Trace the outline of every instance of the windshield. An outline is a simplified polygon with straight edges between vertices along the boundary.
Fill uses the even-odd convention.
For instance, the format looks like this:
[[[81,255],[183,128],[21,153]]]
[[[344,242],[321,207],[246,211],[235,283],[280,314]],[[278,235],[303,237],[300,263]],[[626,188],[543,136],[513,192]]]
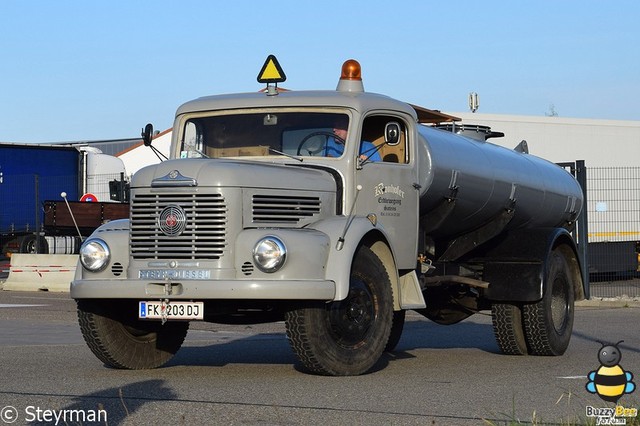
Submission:
[[[275,155],[340,157],[344,150],[344,141],[349,122],[348,115],[343,113],[309,112],[263,112],[259,113],[244,113],[193,118],[188,120],[185,125],[180,154],[181,158],[193,158],[206,157],[210,158]]]

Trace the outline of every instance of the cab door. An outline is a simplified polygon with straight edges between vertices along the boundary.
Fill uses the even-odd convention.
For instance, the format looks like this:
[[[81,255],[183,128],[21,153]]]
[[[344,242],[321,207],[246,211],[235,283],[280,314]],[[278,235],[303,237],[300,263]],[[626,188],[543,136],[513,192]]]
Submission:
[[[419,187],[417,187],[417,176],[415,160],[415,154],[412,149],[412,138],[407,118],[382,113],[368,115],[363,121],[361,132],[361,142],[365,148],[360,148],[356,162],[357,166],[355,172],[356,184],[362,186],[356,206],[357,214],[364,216],[374,214],[377,221],[377,227],[382,228],[387,235],[393,251],[396,256],[397,267],[401,269],[412,269],[416,267],[418,232]],[[385,142],[385,132],[394,132],[394,128],[398,130],[397,141]],[[371,155],[371,146],[377,151],[380,157]]]

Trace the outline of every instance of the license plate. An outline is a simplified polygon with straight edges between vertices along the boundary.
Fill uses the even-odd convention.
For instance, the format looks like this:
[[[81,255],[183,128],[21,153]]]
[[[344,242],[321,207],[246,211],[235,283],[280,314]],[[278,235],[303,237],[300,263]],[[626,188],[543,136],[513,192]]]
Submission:
[[[156,319],[179,320],[203,320],[204,302],[194,302],[172,301],[165,303],[158,301],[140,301],[138,313],[140,319]]]

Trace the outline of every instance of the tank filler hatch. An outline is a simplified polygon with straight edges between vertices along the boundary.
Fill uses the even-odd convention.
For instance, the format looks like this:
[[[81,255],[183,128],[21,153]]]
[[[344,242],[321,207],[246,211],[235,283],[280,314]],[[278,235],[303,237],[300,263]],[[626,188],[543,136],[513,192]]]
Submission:
[[[440,124],[434,127],[467,137],[476,140],[483,141],[483,142],[491,138],[504,137],[504,133],[492,131],[489,126],[468,124],[446,123],[448,124]]]

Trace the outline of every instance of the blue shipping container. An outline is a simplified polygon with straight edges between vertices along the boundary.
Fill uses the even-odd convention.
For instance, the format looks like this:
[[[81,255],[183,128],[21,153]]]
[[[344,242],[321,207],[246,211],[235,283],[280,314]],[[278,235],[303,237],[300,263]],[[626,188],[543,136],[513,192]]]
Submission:
[[[80,161],[82,153],[73,147],[30,144],[0,144],[0,233],[4,234],[9,233],[34,232],[43,222],[43,203],[47,200],[62,200],[61,193],[66,192],[69,201],[77,201],[79,197],[79,173]]]

